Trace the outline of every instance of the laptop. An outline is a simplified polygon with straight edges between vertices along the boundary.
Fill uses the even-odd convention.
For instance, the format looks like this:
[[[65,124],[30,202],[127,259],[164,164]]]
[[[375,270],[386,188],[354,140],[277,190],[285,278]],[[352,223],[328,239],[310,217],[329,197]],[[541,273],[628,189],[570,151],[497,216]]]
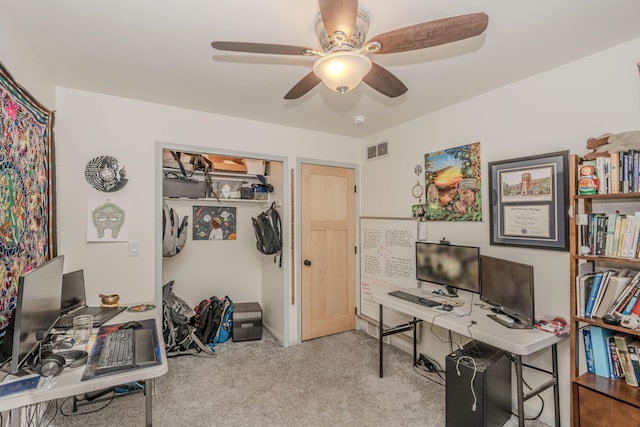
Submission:
[[[93,327],[99,327],[112,318],[127,308],[126,306],[112,307],[91,307],[86,304],[86,297],[83,270],[63,274],[60,317],[54,328],[61,329],[68,329],[73,327],[73,318],[80,315],[87,315],[89,314],[93,316]]]

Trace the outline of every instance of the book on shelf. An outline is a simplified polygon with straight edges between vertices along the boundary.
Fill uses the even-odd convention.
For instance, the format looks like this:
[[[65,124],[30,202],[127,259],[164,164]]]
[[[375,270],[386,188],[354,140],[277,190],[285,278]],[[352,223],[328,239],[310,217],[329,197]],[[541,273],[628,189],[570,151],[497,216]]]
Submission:
[[[610,213],[612,214],[608,214],[606,235],[605,242],[605,251],[604,256],[613,256],[613,244],[614,240],[616,223],[618,215],[614,213]]]
[[[623,295],[623,297],[617,305],[613,310],[613,314],[623,315],[624,310],[628,306],[636,291],[639,287],[640,286],[636,285]]]
[[[615,332],[608,329],[592,325],[589,327],[590,331],[590,338],[594,364],[595,374],[602,377],[609,378],[611,377],[610,363],[610,353],[608,341],[608,338],[615,335]]]
[[[628,301],[637,286],[640,282],[640,272],[637,272],[632,279],[627,285],[620,293],[611,306],[611,307],[606,314],[611,314],[620,313],[628,303]]]
[[[610,189],[611,193],[615,194],[620,192],[620,187],[619,182],[620,178],[619,167],[619,160],[620,158],[619,153],[610,153],[610,160],[611,166],[610,164],[611,176],[611,187]]]
[[[619,214],[616,221],[614,235],[614,240],[612,250],[612,256],[620,256],[620,248],[623,237],[623,231],[627,221],[627,216],[624,214]]]
[[[597,194],[607,194],[607,183],[605,161],[605,157],[597,157],[595,160],[595,165],[596,175],[598,179],[598,183]]]
[[[630,314],[639,316],[640,318],[640,303],[636,302],[636,303]]]
[[[609,286],[611,278],[616,272],[612,270],[602,272],[602,278],[591,313],[591,318],[596,317],[597,312],[600,307],[602,300]]]
[[[590,330],[590,326],[586,326],[582,328],[584,351],[585,349],[585,354],[587,369],[589,373],[595,373],[595,366],[594,362],[593,349],[591,341]]]
[[[593,214],[594,230],[594,238],[592,254],[599,256],[604,255],[605,251],[605,245],[607,230],[607,223],[608,217],[604,214]]]
[[[603,276],[603,272],[599,272],[594,275],[593,281],[585,309],[585,318],[591,318],[594,305],[599,291]]]
[[[624,334],[617,334],[615,337],[615,341],[618,354],[618,358],[619,358],[623,369],[625,381],[631,386],[638,387],[638,381],[628,349],[628,344],[634,341],[634,337]]]
[[[589,248],[589,254],[599,256],[634,258],[639,258],[640,248],[640,212],[636,212],[632,214],[610,213],[606,214],[602,213],[581,214],[576,217],[576,224],[579,226],[577,230],[579,237],[580,246]]]
[[[637,340],[633,340],[627,344],[627,348],[636,379],[636,380],[640,386],[640,361],[639,357],[640,353],[640,349],[638,347],[640,344]]]
[[[640,298],[640,287],[637,287],[631,295],[631,297],[626,305],[622,311],[622,315],[627,315],[631,314],[632,311],[637,303],[639,298]]]
[[[619,244],[618,255],[624,257],[628,257],[628,252],[630,248],[631,242],[631,238],[633,231],[635,220],[635,215],[630,215],[625,218],[622,226],[620,243]]]
[[[630,187],[631,191],[636,192],[638,192],[638,155],[640,155],[636,150],[630,150],[633,154],[633,167],[629,169],[631,169],[631,182]]]
[[[585,317],[585,309],[590,293],[593,283],[595,273],[586,273],[581,275],[576,278],[577,293],[576,304],[577,302],[576,312],[578,316]]]
[[[618,274],[612,275],[609,279],[608,285],[595,312],[594,317],[601,318],[609,312],[615,300],[629,283],[633,278],[629,276],[621,276],[619,272]]]
[[[612,335],[607,338],[609,348],[610,368],[611,373],[610,378],[613,380],[619,380],[624,379],[624,374],[617,351],[617,347],[615,341],[615,335]]]
[[[621,152],[622,172],[621,180],[622,190],[625,193],[631,192],[629,190],[629,152]]]
[[[631,236],[630,245],[628,252],[626,256],[630,258],[637,258],[638,245],[640,237],[640,212],[635,212],[634,217],[634,225]]]

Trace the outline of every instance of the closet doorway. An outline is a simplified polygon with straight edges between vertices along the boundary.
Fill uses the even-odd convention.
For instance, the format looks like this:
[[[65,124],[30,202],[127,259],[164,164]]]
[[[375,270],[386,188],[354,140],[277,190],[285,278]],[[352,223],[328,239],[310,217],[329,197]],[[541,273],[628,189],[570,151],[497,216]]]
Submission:
[[[302,341],[355,329],[355,170],[351,168],[306,164],[301,164],[301,290],[302,314],[301,331]]]

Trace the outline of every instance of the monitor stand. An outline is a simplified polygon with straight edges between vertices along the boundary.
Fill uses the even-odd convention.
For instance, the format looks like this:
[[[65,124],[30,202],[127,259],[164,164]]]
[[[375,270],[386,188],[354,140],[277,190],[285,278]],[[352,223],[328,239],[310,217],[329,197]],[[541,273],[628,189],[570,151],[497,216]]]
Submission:
[[[508,328],[515,329],[532,329],[532,326],[511,317],[503,313],[497,314],[487,314],[488,317],[504,326]]]
[[[445,285],[445,289],[446,288],[448,294],[444,296],[451,298],[458,298],[457,289],[447,285]]]

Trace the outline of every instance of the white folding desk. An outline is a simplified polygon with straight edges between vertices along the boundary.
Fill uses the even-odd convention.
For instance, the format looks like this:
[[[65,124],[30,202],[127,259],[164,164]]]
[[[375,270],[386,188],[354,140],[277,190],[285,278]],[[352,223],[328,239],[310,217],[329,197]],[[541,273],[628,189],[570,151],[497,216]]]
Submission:
[[[416,331],[415,324],[425,321],[465,336],[471,334],[473,339],[493,346],[514,355],[516,362],[516,367],[519,426],[524,427],[524,401],[553,386],[554,402],[555,426],[560,427],[558,376],[557,344],[562,338],[553,334],[534,329],[509,329],[486,316],[487,311],[472,305],[470,301],[464,301],[464,306],[456,308],[457,312],[471,313],[464,315],[456,314],[419,305],[378,291],[372,295],[372,302],[379,304],[379,374],[383,378],[383,337],[413,329],[413,360],[415,365],[417,361]],[[551,375],[551,379],[533,390],[525,394],[523,388],[523,365]],[[523,364],[522,357],[551,347],[552,365],[552,372],[537,367]],[[385,329],[383,322],[384,307],[413,316],[413,321]],[[402,289],[403,291],[438,301],[438,296],[431,294],[431,288]]]
[[[47,401],[96,391],[132,382],[145,380],[145,403],[146,425],[152,426],[152,403],[153,379],[167,373],[168,367],[162,335],[162,322],[160,317],[161,309],[157,308],[144,312],[130,312],[126,310],[119,314],[108,322],[108,324],[116,324],[134,320],[155,319],[157,335],[155,339],[160,351],[161,359],[160,364],[156,365],[103,376],[81,382],[84,366],[71,369],[66,367],[61,374],[53,378],[53,384],[47,389],[24,392],[9,396],[0,399],[0,411],[11,410],[25,406]],[[82,350],[85,346],[77,346],[73,348]]]

